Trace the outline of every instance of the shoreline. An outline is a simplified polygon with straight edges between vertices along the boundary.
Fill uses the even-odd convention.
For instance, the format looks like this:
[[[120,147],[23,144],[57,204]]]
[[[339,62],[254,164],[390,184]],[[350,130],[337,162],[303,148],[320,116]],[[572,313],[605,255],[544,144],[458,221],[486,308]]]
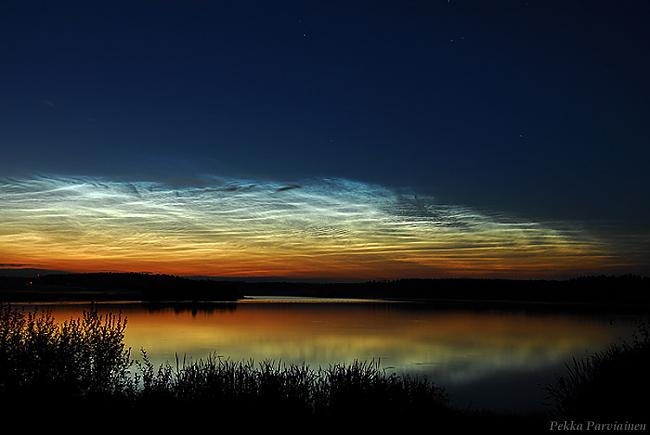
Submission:
[[[182,306],[199,308],[204,307],[230,306],[258,304],[299,305],[322,305],[343,304],[366,305],[406,305],[416,308],[442,311],[453,310],[491,311],[490,310],[552,313],[613,314],[650,315],[650,305],[584,302],[531,301],[521,300],[490,300],[456,299],[359,298],[355,297],[321,297],[299,296],[247,296],[234,300],[203,300],[179,299],[151,300],[135,298],[124,298],[123,293],[121,298],[115,298],[113,294],[95,294],[93,298],[75,296],[67,299],[66,295],[48,294],[48,298],[0,298],[0,304],[31,306],[51,306],[64,305],[89,306],[134,305],[168,307]]]

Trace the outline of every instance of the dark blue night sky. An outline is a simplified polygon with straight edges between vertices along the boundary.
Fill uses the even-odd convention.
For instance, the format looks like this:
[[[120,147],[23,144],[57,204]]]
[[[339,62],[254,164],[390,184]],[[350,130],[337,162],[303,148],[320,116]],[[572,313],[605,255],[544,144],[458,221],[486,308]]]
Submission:
[[[647,236],[649,228],[650,62],[650,3],[641,1],[523,1],[501,2],[448,0],[425,2],[218,2],[196,1],[132,2],[3,2],[0,6],[0,176],[29,177],[38,174],[100,176],[142,180],[189,180],[207,174],[300,183],[314,177],[338,177],[430,194],[444,202],[505,212],[530,219],[573,221],[617,234]]]

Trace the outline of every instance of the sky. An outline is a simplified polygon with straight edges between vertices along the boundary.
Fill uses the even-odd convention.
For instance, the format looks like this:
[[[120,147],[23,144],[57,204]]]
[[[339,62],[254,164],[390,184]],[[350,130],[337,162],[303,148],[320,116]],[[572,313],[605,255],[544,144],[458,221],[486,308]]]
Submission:
[[[650,254],[649,159],[650,71],[650,3],[639,1],[581,1],[219,2],[191,1],[146,2],[53,2],[25,0],[0,3],[0,268],[28,267],[77,271],[130,270],[192,275],[342,279],[457,276],[490,277],[564,277],[595,273],[647,273]]]

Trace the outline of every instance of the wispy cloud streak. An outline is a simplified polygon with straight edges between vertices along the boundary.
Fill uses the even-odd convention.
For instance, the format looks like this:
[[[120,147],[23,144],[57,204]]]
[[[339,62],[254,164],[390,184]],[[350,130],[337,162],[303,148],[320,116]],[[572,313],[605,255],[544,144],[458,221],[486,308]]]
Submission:
[[[539,276],[599,269],[614,261],[605,244],[590,237],[579,228],[522,221],[502,215],[482,213],[466,207],[438,203],[431,198],[404,194],[385,187],[341,179],[320,179],[291,184],[254,180],[207,178],[190,187],[156,182],[130,182],[88,177],[33,177],[0,180],[0,262],[73,270],[140,270],[186,274],[230,276],[275,276],[353,278],[387,278],[407,276]]]

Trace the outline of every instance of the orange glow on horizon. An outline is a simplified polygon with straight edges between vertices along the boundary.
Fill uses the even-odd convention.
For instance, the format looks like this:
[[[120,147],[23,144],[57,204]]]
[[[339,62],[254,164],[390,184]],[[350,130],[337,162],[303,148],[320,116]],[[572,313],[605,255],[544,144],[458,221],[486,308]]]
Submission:
[[[541,277],[593,272],[621,266],[620,262],[603,243],[574,228],[560,228],[477,212],[466,207],[438,204],[432,198],[416,199],[382,187],[343,180],[318,180],[298,188],[285,189],[282,184],[233,180],[215,180],[208,186],[177,188],[158,183],[130,183],[88,178],[41,178],[0,182],[4,201],[0,213],[0,262],[6,266],[85,272],[105,271],[144,272],[199,276],[349,279],[388,279],[410,277]]]

